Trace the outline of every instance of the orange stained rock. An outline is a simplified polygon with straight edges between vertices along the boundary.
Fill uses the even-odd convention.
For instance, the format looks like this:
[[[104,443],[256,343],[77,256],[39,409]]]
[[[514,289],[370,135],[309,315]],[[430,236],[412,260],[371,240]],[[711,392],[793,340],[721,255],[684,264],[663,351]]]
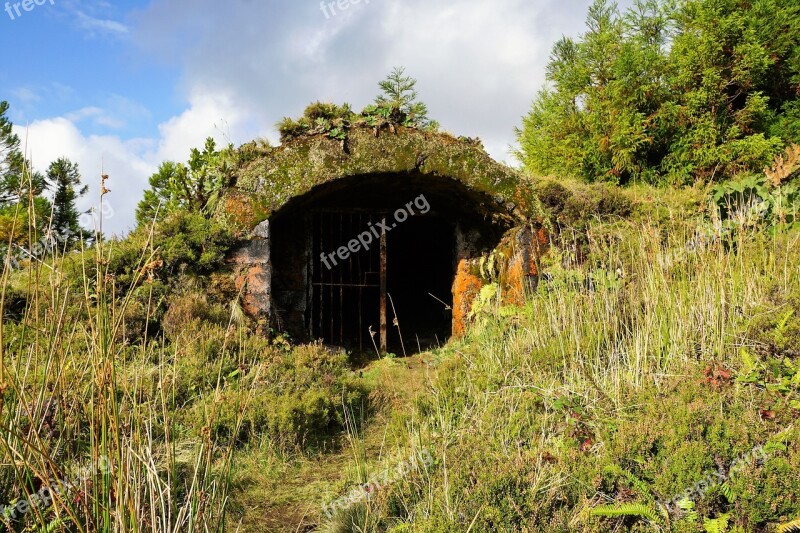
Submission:
[[[463,337],[466,333],[468,317],[471,310],[474,299],[479,295],[482,285],[480,278],[470,272],[469,262],[465,259],[461,259],[459,263],[453,287],[453,335],[456,337]]]
[[[520,305],[524,304],[524,282],[527,274],[523,258],[517,256],[512,259],[509,264],[504,285],[502,288],[503,292],[503,302],[508,305]]]
[[[256,295],[264,293],[266,289],[265,285],[268,278],[266,276],[266,269],[260,265],[254,265],[248,269],[242,274],[236,277],[235,282],[236,289],[241,292],[244,288],[243,301],[243,308],[246,313],[251,316],[257,316],[263,309],[263,303]]]

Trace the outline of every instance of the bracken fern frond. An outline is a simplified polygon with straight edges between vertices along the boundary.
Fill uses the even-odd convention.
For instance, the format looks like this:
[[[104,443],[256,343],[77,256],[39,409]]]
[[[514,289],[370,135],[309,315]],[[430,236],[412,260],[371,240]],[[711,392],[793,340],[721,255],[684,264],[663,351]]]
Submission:
[[[779,533],[785,533],[800,532],[800,518],[796,519],[778,526],[777,531]]]
[[[653,521],[657,520],[656,514],[653,509],[643,504],[637,503],[627,503],[623,504],[598,506],[591,511],[591,516],[610,517],[619,517],[628,516],[644,518]]]

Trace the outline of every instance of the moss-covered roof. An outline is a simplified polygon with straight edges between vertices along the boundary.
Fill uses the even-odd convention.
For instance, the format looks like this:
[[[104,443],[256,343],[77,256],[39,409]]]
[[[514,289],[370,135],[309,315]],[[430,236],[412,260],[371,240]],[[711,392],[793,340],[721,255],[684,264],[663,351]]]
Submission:
[[[448,134],[401,127],[378,131],[368,127],[357,127],[350,129],[344,142],[325,135],[304,136],[253,155],[241,169],[233,186],[226,191],[221,207],[226,218],[242,230],[247,230],[272,216],[290,200],[308,193],[318,186],[357,176],[392,174],[412,174],[435,177],[446,177],[460,181],[468,190],[484,194],[496,202],[498,210],[504,210],[518,219],[538,217],[541,212],[540,204],[517,171],[492,159],[478,141],[454,137]]]

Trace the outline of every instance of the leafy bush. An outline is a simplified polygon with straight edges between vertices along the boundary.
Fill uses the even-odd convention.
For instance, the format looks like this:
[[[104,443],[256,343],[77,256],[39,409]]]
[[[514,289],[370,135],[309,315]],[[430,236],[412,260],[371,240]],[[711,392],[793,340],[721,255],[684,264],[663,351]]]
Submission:
[[[308,135],[324,135],[340,141],[346,139],[346,131],[350,126],[355,116],[348,103],[341,106],[329,103],[316,102],[308,106],[301,117],[297,121],[287,117],[277,124],[281,137],[281,142],[288,142],[296,138]]]
[[[711,199],[715,208],[714,217],[721,221],[723,233],[731,233],[738,230],[767,227],[773,230],[787,230],[800,227],[800,182],[792,179],[800,169],[800,145],[791,145],[784,155],[778,155],[772,167],[765,169],[762,175],[747,175],[716,185],[711,192]]]
[[[222,265],[226,255],[233,243],[228,229],[216,220],[209,220],[197,213],[179,212],[166,219],[156,227],[153,243],[153,247],[164,265],[157,269],[167,275],[173,275],[179,272],[198,274],[208,274]]]
[[[639,1],[624,13],[609,0],[596,0],[588,10],[585,33],[576,39],[565,37],[554,44],[547,68],[547,85],[536,95],[531,110],[517,131],[520,148],[518,155],[527,170],[540,175],[567,175],[593,181],[687,184],[697,180],[712,183],[733,175],[760,171],[788,142],[798,142],[798,103],[796,87],[800,74],[799,49],[794,45],[800,36],[796,4],[791,0],[772,0],[752,3],[735,0]]]
[[[185,211],[210,217],[224,187],[230,184],[235,170],[242,162],[248,158],[252,147],[237,151],[230,144],[219,151],[213,138],[207,138],[203,151],[192,149],[187,163],[164,162],[149,180],[150,188],[144,192],[144,197],[137,206],[136,217],[138,226],[146,226],[177,211]]]
[[[255,436],[271,439],[273,446],[284,449],[315,448],[332,439],[344,429],[344,407],[350,405],[362,408],[368,391],[353,374],[346,354],[334,353],[319,345],[304,345],[285,351],[271,349],[260,355],[261,363],[249,369],[243,379],[250,386],[231,391],[231,396],[222,408],[211,432],[218,438],[233,438],[240,444],[248,442]],[[247,390],[252,399],[246,407],[236,397]],[[238,433],[234,433],[238,412],[244,412],[244,418]],[[234,369],[229,377],[242,370]]]

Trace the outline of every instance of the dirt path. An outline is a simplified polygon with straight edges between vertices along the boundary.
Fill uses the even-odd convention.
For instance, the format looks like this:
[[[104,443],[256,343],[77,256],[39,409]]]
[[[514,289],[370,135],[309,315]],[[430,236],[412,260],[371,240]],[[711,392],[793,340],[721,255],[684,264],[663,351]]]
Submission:
[[[235,499],[241,506],[244,517],[238,529],[231,523],[231,531],[250,532],[302,532],[315,531],[325,496],[340,491],[341,484],[348,476],[354,465],[354,453],[345,436],[341,448],[331,452],[293,460],[287,463],[274,459],[261,463],[258,457],[249,457],[247,470],[262,471],[264,475],[251,480],[244,492],[236,495]],[[360,372],[373,389],[371,400],[380,406],[379,411],[364,424],[361,437],[368,461],[377,461],[393,444],[389,426],[394,412],[411,407],[415,399],[433,378],[435,356],[429,352],[405,358],[380,360],[371,363]]]

